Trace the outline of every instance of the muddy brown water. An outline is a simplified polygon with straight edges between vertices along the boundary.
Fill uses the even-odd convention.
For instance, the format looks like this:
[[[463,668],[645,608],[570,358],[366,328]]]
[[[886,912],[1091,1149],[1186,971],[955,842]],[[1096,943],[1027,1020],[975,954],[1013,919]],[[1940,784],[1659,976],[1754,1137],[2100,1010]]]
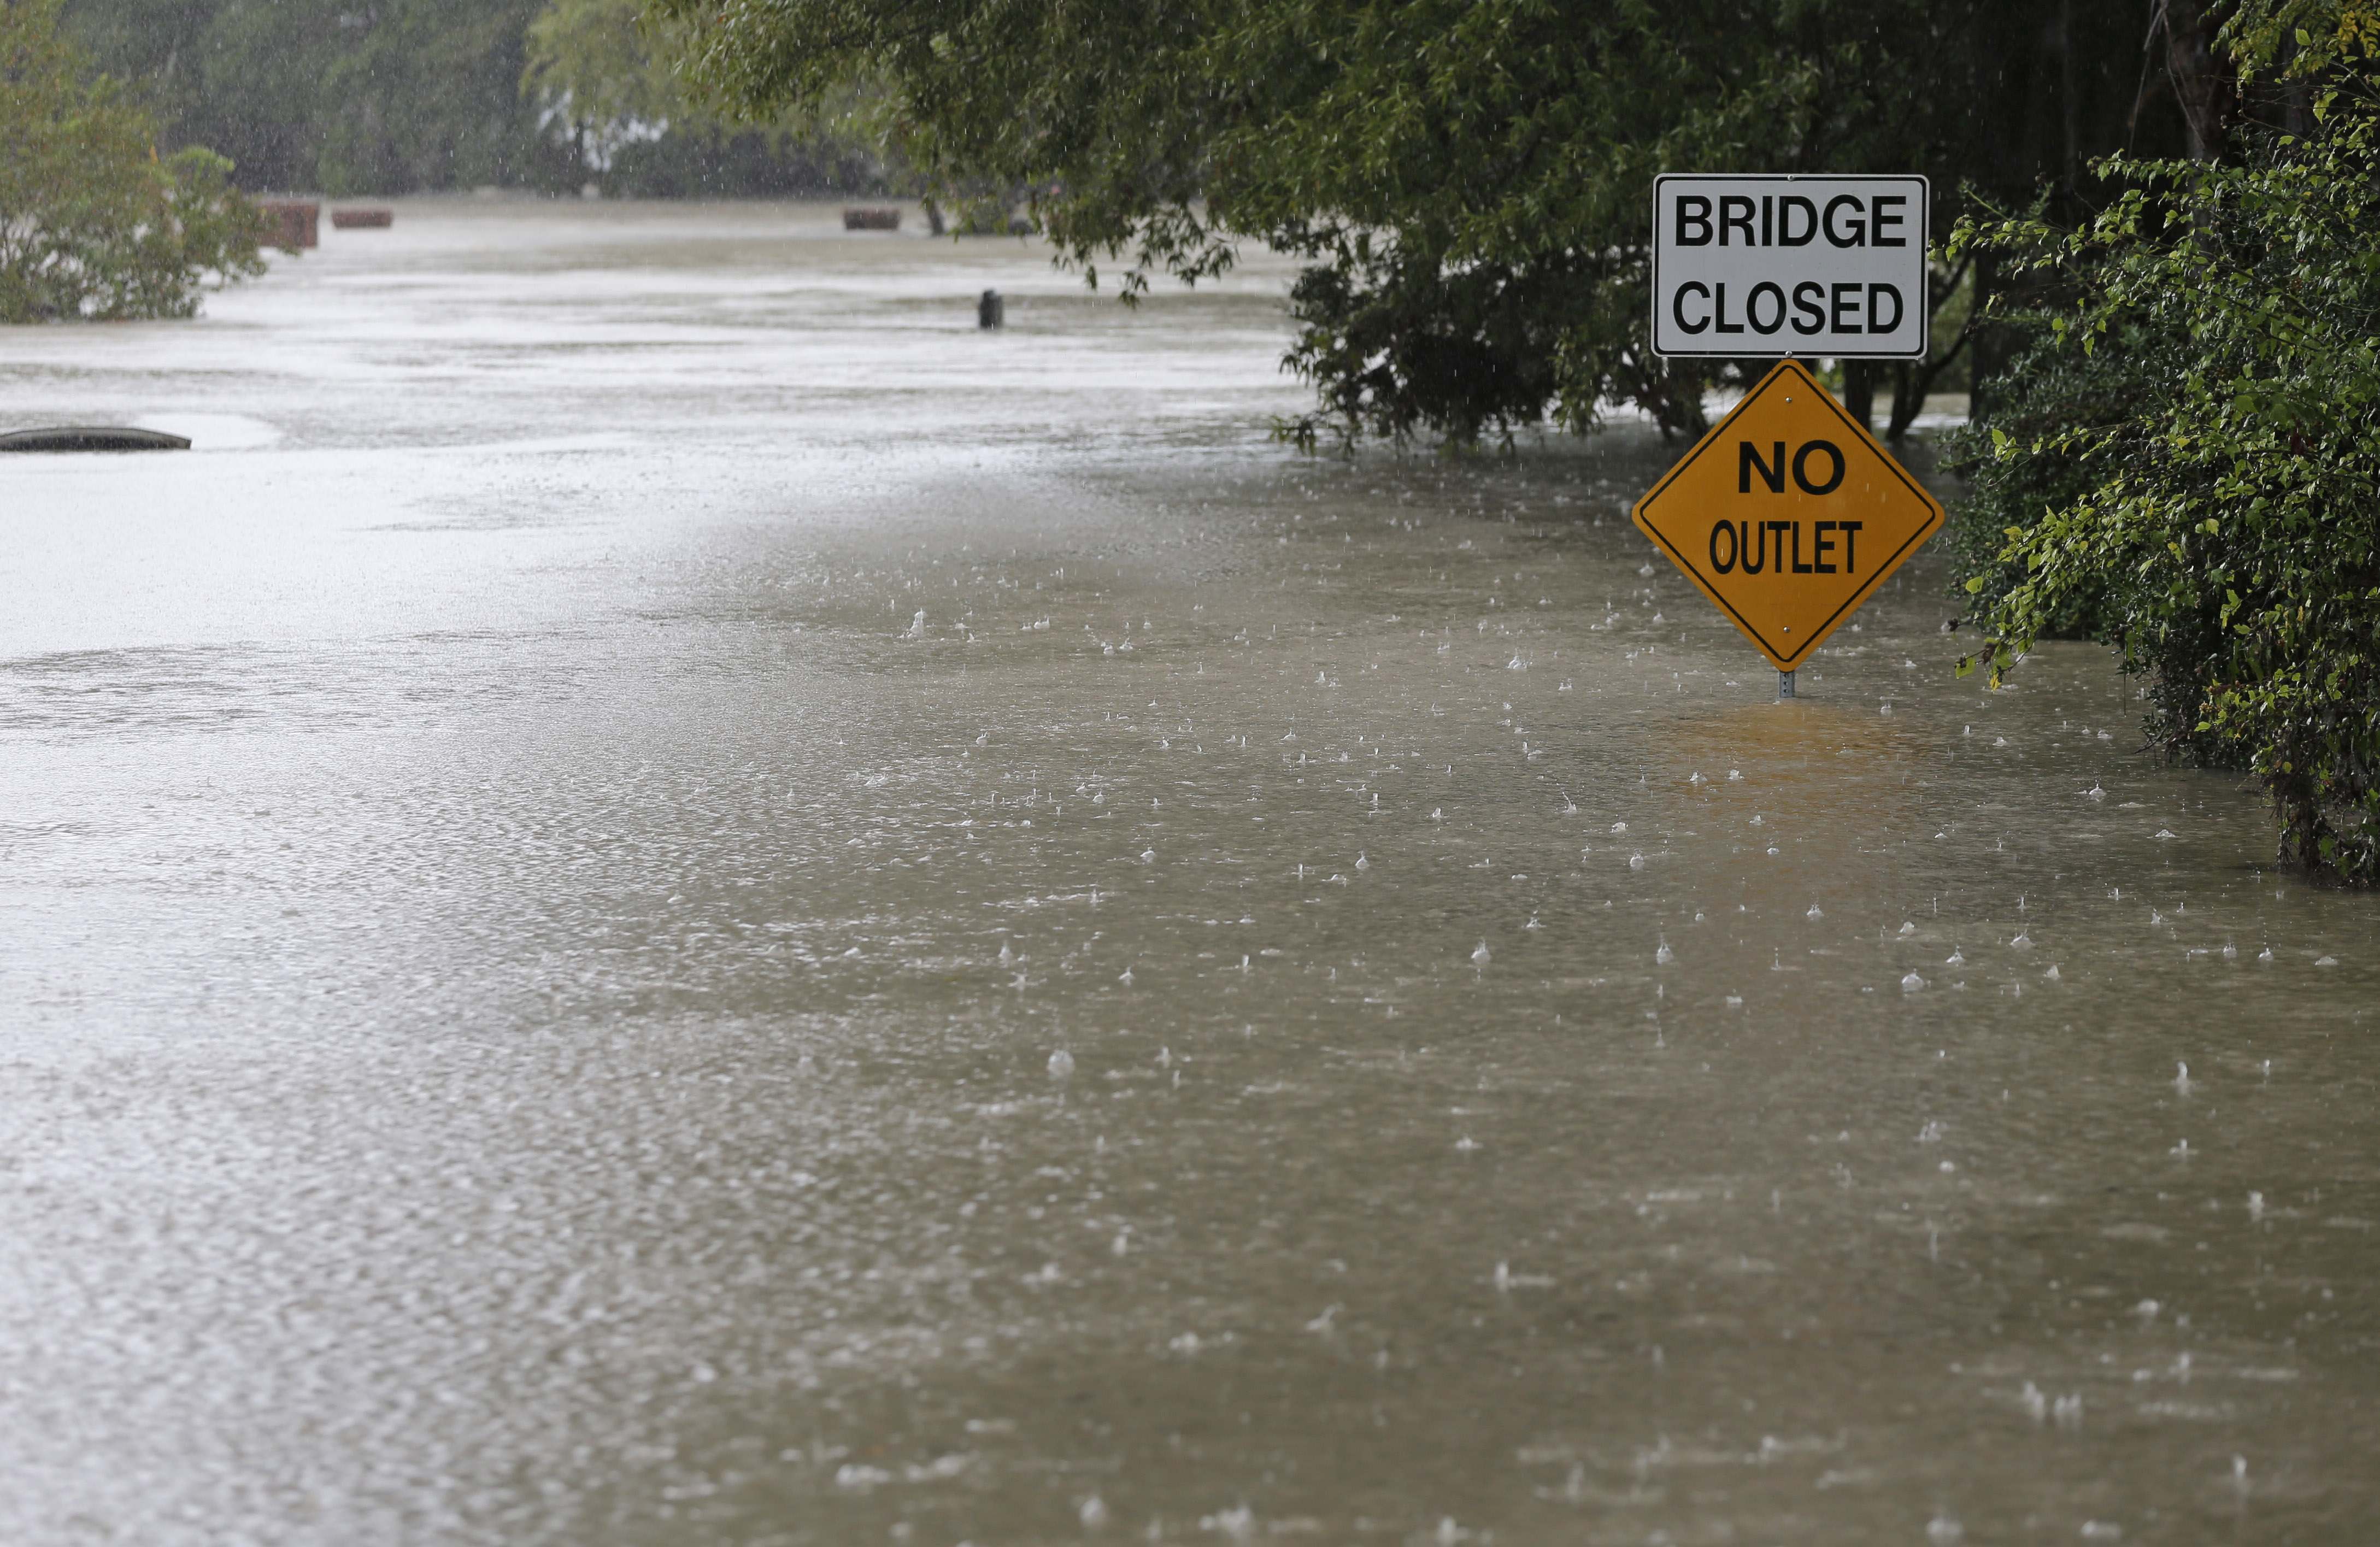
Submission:
[[[2046,647],[2000,695],[1953,678],[1939,566],[1917,562],[1801,674],[1798,702],[1624,523],[1624,507],[1672,454],[1640,427],[1481,460],[1298,458],[1264,433],[1305,399],[1281,376],[1282,265],[1123,312],[1015,244],[844,233],[832,208],[409,203],[389,232],[338,233],[186,323],[0,333],[0,421],[139,423],[192,437],[187,455],[10,458],[0,492],[0,1538],[12,1542],[638,1543],[2369,1541],[2380,1533],[2379,904],[2278,876],[2254,793],[2141,754],[2135,686],[2092,648]],[[997,285],[1010,326],[978,333],[974,298]]]

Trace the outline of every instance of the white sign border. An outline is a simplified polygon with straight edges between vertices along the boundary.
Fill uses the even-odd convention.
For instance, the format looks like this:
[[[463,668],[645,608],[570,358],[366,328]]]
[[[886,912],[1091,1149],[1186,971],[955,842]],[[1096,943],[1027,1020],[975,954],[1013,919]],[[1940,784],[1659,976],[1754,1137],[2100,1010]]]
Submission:
[[[1929,357],[1931,345],[1930,237],[1931,180],[1925,174],[1862,174],[1812,173],[1797,174],[1667,173],[1656,175],[1647,344],[1657,358],[1863,359],[1921,361]],[[1917,182],[1923,190],[1917,246],[1928,282],[1921,312],[1919,346],[1916,351],[1828,351],[1822,354],[1790,351],[1772,353],[1742,349],[1665,351],[1652,346],[1659,335],[1661,297],[1659,215],[1663,185],[1671,181],[1717,181],[1744,182],[1868,181]]]

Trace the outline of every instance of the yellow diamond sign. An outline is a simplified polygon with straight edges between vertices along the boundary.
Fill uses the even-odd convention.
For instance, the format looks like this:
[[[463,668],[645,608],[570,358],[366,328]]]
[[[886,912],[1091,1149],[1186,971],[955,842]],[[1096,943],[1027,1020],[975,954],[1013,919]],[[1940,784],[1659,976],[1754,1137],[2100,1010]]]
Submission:
[[[1944,510],[1798,362],[1787,358],[1768,374],[1635,505],[1633,520],[1780,671],[1792,671],[1944,523]]]

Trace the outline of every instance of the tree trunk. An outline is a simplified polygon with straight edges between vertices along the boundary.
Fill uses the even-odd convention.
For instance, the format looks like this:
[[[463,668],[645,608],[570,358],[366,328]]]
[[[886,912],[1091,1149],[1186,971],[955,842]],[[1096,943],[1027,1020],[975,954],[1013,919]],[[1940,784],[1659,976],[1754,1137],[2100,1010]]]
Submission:
[[[1843,362],[1844,382],[1844,405],[1853,419],[1864,429],[1872,429],[1876,368],[1875,362],[1864,360],[1851,360]]]
[[[2228,124],[2236,103],[2236,82],[2227,62],[2215,51],[2215,38],[2220,23],[2209,0],[2164,0],[2168,70],[2187,125],[2189,155],[2195,160],[2216,160],[2225,148]]]
[[[1895,365],[1893,398],[1888,424],[1887,438],[1896,443],[1901,441],[1924,405],[1925,392],[1936,372],[1903,361]]]
[[[2318,124],[2313,113],[2312,93],[2306,82],[2301,79],[2289,82],[2282,89],[2282,132],[2301,139],[2312,137]]]
[[[2004,328],[1979,322],[1973,324],[1971,369],[1970,418],[1981,418],[1987,414],[1997,377],[2006,367],[2010,351],[2010,342]],[[1976,253],[1973,282],[1973,306],[1979,319],[1998,291],[1997,263],[1992,253],[1985,251]]]
[[[2061,0],[2058,26],[2063,147],[2060,179],[2069,199],[2075,197],[2080,189],[2082,159],[2081,119],[2081,94],[2078,85],[2078,59],[2074,36],[2073,0]]]

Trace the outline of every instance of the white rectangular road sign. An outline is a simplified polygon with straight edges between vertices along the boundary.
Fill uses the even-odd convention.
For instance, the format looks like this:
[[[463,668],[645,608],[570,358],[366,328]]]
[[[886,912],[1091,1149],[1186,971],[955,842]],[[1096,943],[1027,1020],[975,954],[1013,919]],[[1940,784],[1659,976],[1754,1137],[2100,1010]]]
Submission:
[[[1923,358],[1928,344],[1928,182],[1921,175],[1668,175],[1656,179],[1652,347],[1662,356]]]

